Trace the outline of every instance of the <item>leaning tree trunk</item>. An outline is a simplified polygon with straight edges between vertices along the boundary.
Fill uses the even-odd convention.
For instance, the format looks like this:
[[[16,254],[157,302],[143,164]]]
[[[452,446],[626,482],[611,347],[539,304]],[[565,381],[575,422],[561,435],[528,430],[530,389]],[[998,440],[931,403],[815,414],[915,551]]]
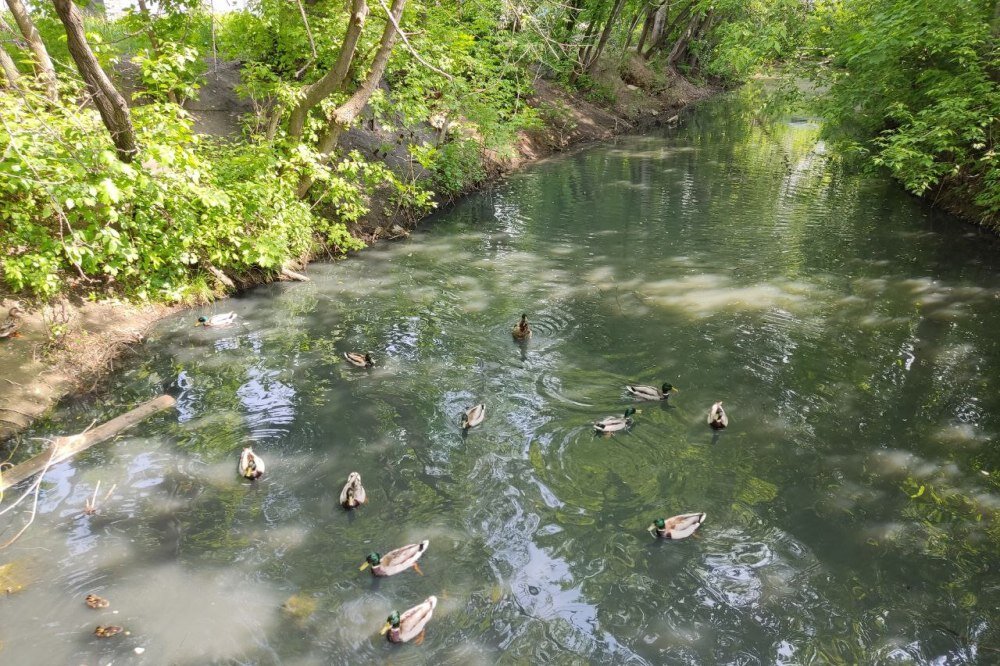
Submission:
[[[7,0],[7,4],[13,16],[33,55],[33,62],[36,74],[45,87],[46,95],[50,100],[56,100],[57,94],[56,77],[54,67],[46,48],[33,22],[27,9],[21,0]]]
[[[397,37],[397,27],[407,0],[393,0],[388,19],[380,40],[379,46],[365,80],[349,99],[334,111],[326,132],[319,142],[317,148],[320,153],[326,155],[336,148],[341,134],[357,117],[365,107],[380,83]],[[300,181],[297,193],[300,198],[304,198],[312,184],[312,180],[305,175]]]
[[[666,41],[673,33],[675,29],[682,21],[686,20],[690,13],[696,6],[698,0],[692,0],[685,7],[681,9],[670,23],[661,29],[656,38],[643,56],[646,60],[650,59],[655,52],[662,49],[666,45]]]
[[[137,153],[136,140],[128,106],[123,96],[119,93],[98,62],[85,37],[82,15],[71,0],[53,0],[57,12],[66,30],[69,51],[87,87],[116,148],[118,158],[123,162],[130,163]]]
[[[19,88],[19,73],[13,60],[3,47],[4,46],[0,45],[0,71],[1,69],[5,78],[0,82],[4,87]]]
[[[604,49],[616,21],[624,4],[625,0],[617,0],[605,25],[600,37],[597,45],[585,66],[586,71],[592,72],[598,60]]]
[[[306,118],[310,110],[335,91],[340,90],[347,78],[369,10],[366,0],[353,0],[351,16],[337,60],[332,69],[314,83],[306,87],[301,102],[292,110],[288,131],[290,136],[297,138],[301,136]],[[393,29],[390,22],[386,29]]]
[[[705,15],[696,14],[691,19],[687,27],[674,44],[667,58],[667,68],[676,73],[677,69],[676,66],[685,52],[692,38],[706,19]]]

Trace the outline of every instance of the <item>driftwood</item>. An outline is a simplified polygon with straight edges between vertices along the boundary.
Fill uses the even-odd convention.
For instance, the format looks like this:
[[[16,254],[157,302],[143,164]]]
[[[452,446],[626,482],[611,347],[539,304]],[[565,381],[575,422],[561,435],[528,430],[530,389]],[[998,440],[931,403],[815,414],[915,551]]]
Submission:
[[[0,493],[40,472],[49,465],[57,464],[94,445],[110,439],[122,431],[144,420],[153,414],[176,405],[176,400],[172,396],[162,395],[138,406],[130,411],[96,427],[79,434],[65,437],[61,436],[53,438],[52,447],[28,460],[4,471],[0,480]]]
[[[284,278],[289,280],[296,281],[309,282],[310,278],[300,273],[294,271],[286,267],[283,267],[280,272],[280,275]]]
[[[219,269],[209,264],[205,266],[209,272],[225,286],[230,289],[236,289],[236,285],[235,282]]]

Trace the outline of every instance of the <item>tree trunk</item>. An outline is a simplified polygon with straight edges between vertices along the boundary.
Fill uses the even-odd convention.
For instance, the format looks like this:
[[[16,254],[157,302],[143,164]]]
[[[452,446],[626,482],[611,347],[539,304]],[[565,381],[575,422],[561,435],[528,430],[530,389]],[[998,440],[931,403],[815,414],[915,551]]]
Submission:
[[[158,58],[162,53],[159,40],[153,28],[152,21],[152,17],[144,0],[138,0],[138,6],[141,14],[146,24],[146,34],[149,41],[154,56]],[[167,97],[169,102],[176,104],[180,104],[175,91],[172,90],[167,92]]]
[[[135,134],[131,121],[128,105],[101,67],[86,39],[81,13],[71,0],[53,0],[55,8],[66,30],[69,51],[87,87],[116,148],[118,158],[123,162],[130,163],[137,153]]]
[[[641,55],[646,41],[658,10],[650,7],[646,11],[646,16],[636,49],[636,53]]]
[[[628,51],[630,47],[634,36],[634,32],[639,20],[643,15],[642,10],[637,10],[633,18],[630,22],[626,35],[626,41],[623,49],[623,53]]]
[[[56,100],[57,94],[56,78],[53,64],[48,54],[44,44],[25,6],[21,0],[7,0],[7,4],[13,16],[33,55],[34,65],[37,76],[42,82],[45,88],[47,97],[51,100]]]
[[[688,5],[682,8],[670,23],[666,27],[662,28],[656,39],[644,55],[644,57],[647,61],[657,51],[662,49],[665,45],[667,40],[673,33],[676,27],[689,16],[691,11],[695,8],[698,0],[691,0]]]
[[[667,68],[676,72],[676,66],[679,61],[686,50],[692,38],[702,23],[706,20],[706,16],[702,15],[696,14],[689,22],[687,27],[675,43],[667,59]]]
[[[583,0],[571,0],[564,26],[564,41],[569,42],[575,29],[579,17],[582,11]]]
[[[381,37],[378,49],[374,57],[369,71],[363,83],[346,102],[336,109],[329,123],[326,134],[320,139],[317,149],[324,156],[335,149],[342,133],[359,115],[380,83],[397,37],[396,29],[393,23],[399,23],[407,0],[393,0],[390,12],[391,19],[387,21]],[[300,198],[304,198],[312,184],[311,178],[304,176],[300,181],[297,193]]]
[[[0,46],[0,70],[2,70],[4,77],[4,87],[15,88],[19,88],[19,73],[13,60],[1,44]]]
[[[570,85],[575,84],[580,73],[582,72],[587,60],[590,49],[590,42],[598,22],[597,20],[591,20],[580,44],[577,61],[574,65],[569,79]]]
[[[617,0],[606,23],[602,32],[596,48],[586,64],[586,71],[592,72],[597,62],[605,47],[611,32],[624,4],[625,0]]]
[[[299,138],[303,131],[305,120],[310,110],[335,91],[341,89],[348,75],[369,10],[366,0],[352,0],[352,13],[336,63],[322,78],[305,88],[303,98],[291,113],[288,131],[290,136]],[[394,29],[390,22],[386,27],[395,35]]]

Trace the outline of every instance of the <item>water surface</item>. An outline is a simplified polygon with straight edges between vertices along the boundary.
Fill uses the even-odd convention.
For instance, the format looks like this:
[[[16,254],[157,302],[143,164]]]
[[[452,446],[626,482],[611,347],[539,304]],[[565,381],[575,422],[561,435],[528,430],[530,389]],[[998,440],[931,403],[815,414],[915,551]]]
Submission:
[[[48,472],[33,527],[0,561],[16,561],[29,582],[23,591],[0,598],[0,661],[6,663],[115,664],[510,663],[987,663],[1000,658],[1000,541],[997,433],[1000,428],[1000,258],[998,243],[922,206],[883,180],[854,174],[829,159],[813,123],[755,115],[756,97],[748,92],[700,105],[677,129],[626,138],[545,161],[436,217],[409,240],[376,246],[353,260],[310,266],[311,283],[264,286],[204,312],[238,311],[242,325],[218,332],[191,327],[196,311],[165,321],[95,396],[67,404],[32,436],[75,431],[122,411],[176,381],[183,388],[178,407]],[[631,405],[622,385],[666,381],[682,389],[668,404],[644,403],[631,433],[596,438],[589,423]],[[376,635],[388,612],[416,604],[432,593],[441,600],[422,646],[392,646]],[[357,570],[365,555],[423,539],[432,544],[415,572],[377,581]],[[703,529],[685,542],[657,542],[643,530],[653,518],[693,511],[709,513]],[[340,510],[336,497],[350,470],[361,472],[371,503],[353,514]],[[238,451],[250,442],[268,463],[265,479],[245,483],[234,474]],[[463,437],[458,414],[479,400],[487,404],[486,422]],[[724,400],[731,427],[717,436],[704,422],[713,401]],[[372,371],[355,370],[339,357],[347,350],[371,351],[380,364]],[[536,331],[523,347],[508,333],[523,311]],[[131,634],[106,640],[91,636],[94,625],[122,624]],[[82,513],[99,480],[102,500],[96,516]],[[84,607],[87,592],[111,599],[108,611]]]

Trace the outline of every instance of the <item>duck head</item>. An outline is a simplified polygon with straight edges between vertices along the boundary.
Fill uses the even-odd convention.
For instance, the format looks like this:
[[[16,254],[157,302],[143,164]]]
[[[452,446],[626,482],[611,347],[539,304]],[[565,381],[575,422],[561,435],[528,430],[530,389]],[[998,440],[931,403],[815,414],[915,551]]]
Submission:
[[[389,615],[385,624],[380,631],[380,635],[385,635],[389,630],[394,628],[398,629],[400,626],[400,616],[398,611],[394,611],[390,616]]]
[[[665,519],[661,518],[658,518],[651,524],[649,526],[646,530],[652,533],[655,530],[661,530],[665,529]]]
[[[662,393],[667,394],[673,392],[679,392],[679,390],[670,383],[664,383],[662,386]]]
[[[381,559],[381,555],[376,552],[372,552],[366,557],[366,561],[359,567],[359,571],[363,571],[369,566],[373,567],[373,568],[379,564]]]
[[[623,418],[627,419],[631,416],[637,413],[637,410],[633,407],[628,407],[625,411],[623,417]]]

